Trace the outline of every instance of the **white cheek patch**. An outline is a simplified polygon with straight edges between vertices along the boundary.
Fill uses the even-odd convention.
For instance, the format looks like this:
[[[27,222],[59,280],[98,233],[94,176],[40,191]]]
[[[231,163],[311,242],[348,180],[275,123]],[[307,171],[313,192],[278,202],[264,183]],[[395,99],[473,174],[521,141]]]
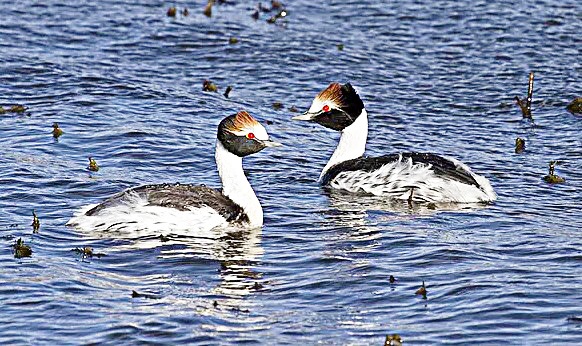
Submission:
[[[258,123],[250,127],[245,127],[245,128],[238,131],[229,130],[229,133],[230,132],[238,136],[246,136],[250,133],[253,133],[256,139],[261,140],[268,140],[269,136],[264,127]]]
[[[335,108],[339,108],[337,104],[336,103],[329,100],[322,100],[318,98],[315,98],[311,106],[308,111],[308,113],[317,113],[321,112],[326,104],[330,109]]]

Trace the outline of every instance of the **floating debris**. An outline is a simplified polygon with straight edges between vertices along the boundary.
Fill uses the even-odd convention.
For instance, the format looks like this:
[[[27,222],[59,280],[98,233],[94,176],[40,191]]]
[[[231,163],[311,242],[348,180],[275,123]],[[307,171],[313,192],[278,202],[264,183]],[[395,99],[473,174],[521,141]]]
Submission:
[[[214,0],[208,0],[208,1],[204,9],[203,14],[208,17],[211,17],[212,15],[212,7],[214,4]]]
[[[138,298],[155,299],[160,299],[160,297],[155,295],[151,294],[138,293],[137,291],[133,290],[132,291],[132,298]]]
[[[188,8],[184,8],[182,12],[182,15],[185,17],[189,15],[189,11]]]
[[[169,8],[168,8],[167,12],[167,16],[170,17],[175,17],[177,12],[177,11],[176,7],[171,7]]]
[[[239,41],[239,39],[235,37],[230,37],[229,40],[229,44],[237,44]]]
[[[289,109],[289,111],[295,113],[299,112],[299,111],[296,106],[292,105]]]
[[[385,341],[384,346],[402,346],[402,341],[400,335],[396,334],[391,334],[393,335],[387,335]]]
[[[14,250],[14,257],[17,258],[30,257],[32,253],[30,246],[24,244],[24,243],[20,237],[13,246]]]
[[[75,248],[70,251],[72,251],[82,255],[83,258],[90,258],[95,257],[100,258],[106,256],[106,254],[102,253],[95,253],[91,247],[85,246],[87,247],[79,248]]]
[[[35,212],[35,210],[32,211],[33,219],[32,224],[31,224],[33,228],[33,232],[36,233],[37,233],[40,227],[40,221],[37,216]]]
[[[544,176],[543,179],[546,182],[552,184],[564,183],[566,181],[565,178],[555,175],[555,165],[559,163],[558,161],[553,161],[552,159],[549,164],[549,170],[548,175]]]
[[[288,14],[288,12],[284,9],[278,12],[278,13],[267,20],[268,23],[272,24],[276,23],[276,22],[278,19],[286,17]]]
[[[9,113],[23,113],[27,111],[28,109],[28,107],[18,104],[16,105],[10,106],[10,108],[6,109],[4,109],[1,105],[0,108],[0,114]]]
[[[423,299],[427,299],[427,292],[424,280],[422,283],[422,286],[414,293],[417,295],[422,295]]]
[[[577,97],[566,107],[568,111],[574,114],[582,114],[582,97]]]
[[[515,141],[515,153],[522,153],[525,149],[525,140],[521,138],[517,137]]]
[[[63,130],[60,128],[59,127],[58,123],[54,122],[52,126],[53,128],[52,134],[55,139],[57,139],[63,134]]]
[[[232,90],[232,86],[229,85],[229,87],[228,85],[223,95],[227,98],[229,97],[229,94]]]
[[[530,72],[529,77],[528,90],[527,99],[523,100],[522,100],[517,96],[515,96],[516,103],[520,108],[522,112],[523,118],[532,118],[531,109],[531,105],[533,97],[533,88],[534,76],[534,72]]]
[[[344,44],[337,44],[337,48],[339,51],[343,51],[344,47]]]
[[[202,90],[204,91],[211,92],[217,92],[218,88],[212,81],[208,80],[204,80],[203,82],[203,86]]]
[[[389,280],[389,281],[391,284],[396,282],[396,280],[394,276],[392,275],[390,275]]]
[[[87,167],[90,171],[94,171],[95,172],[99,171],[99,167],[96,161],[91,157],[89,157],[89,166]]]
[[[282,109],[285,106],[280,102],[274,102],[272,105],[273,109],[278,110]]]

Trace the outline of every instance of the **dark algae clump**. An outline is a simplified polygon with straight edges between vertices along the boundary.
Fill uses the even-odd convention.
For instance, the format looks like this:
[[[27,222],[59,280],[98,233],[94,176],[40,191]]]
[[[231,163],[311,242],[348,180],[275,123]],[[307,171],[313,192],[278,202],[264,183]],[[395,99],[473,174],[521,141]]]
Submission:
[[[568,111],[574,114],[582,114],[582,97],[578,97],[571,101],[571,102],[566,108]]]
[[[564,183],[566,181],[565,178],[559,176],[555,174],[555,165],[559,162],[557,161],[550,161],[549,166],[549,170],[548,175],[544,176],[543,179],[546,182],[552,184]]]
[[[20,237],[13,246],[14,250],[14,257],[17,258],[30,257],[32,253],[30,246],[24,244],[24,242]]]

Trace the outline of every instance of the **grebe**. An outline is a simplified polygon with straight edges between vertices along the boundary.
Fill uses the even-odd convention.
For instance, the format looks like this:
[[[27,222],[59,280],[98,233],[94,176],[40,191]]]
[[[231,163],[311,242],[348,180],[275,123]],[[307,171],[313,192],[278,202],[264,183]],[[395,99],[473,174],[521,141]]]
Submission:
[[[463,203],[488,202],[496,200],[496,194],[487,179],[472,172],[469,167],[454,158],[428,153],[399,153],[376,157],[363,157],[367,138],[368,126],[367,112],[362,101],[350,83],[343,85],[334,82],[316,96],[307,112],[292,119],[316,122],[325,127],[342,132],[339,143],[319,178],[322,185],[335,189],[345,190],[354,193],[365,193],[397,199],[419,202],[440,203],[456,202]]]
[[[261,205],[243,171],[242,162],[243,157],[258,152],[267,147],[272,147],[282,145],[271,140],[264,127],[245,111],[241,111],[234,115],[228,116],[219,123],[217,137],[215,158],[222,185],[222,192],[208,187],[186,184],[166,184],[148,185],[131,188],[115,195],[96,205],[91,205],[83,208],[66,224],[74,227],[90,231],[145,231],[204,230],[209,230],[218,226],[233,224],[253,228],[263,226],[263,213]]]

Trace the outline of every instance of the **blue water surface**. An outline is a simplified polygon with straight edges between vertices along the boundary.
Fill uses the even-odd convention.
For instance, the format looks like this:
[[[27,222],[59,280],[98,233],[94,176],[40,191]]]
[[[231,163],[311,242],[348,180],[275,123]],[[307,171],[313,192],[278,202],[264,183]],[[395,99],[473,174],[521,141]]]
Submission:
[[[566,111],[567,104],[582,93],[582,3],[574,0],[521,2],[501,1],[293,1],[286,2],[288,15],[271,24],[266,21],[277,12],[262,12],[254,20],[255,2],[231,1],[213,6],[211,18],[203,15],[204,1],[0,1],[0,104],[6,109],[17,103],[28,107],[26,114],[0,113],[0,344],[62,345],[71,344],[266,344],[383,345],[386,335],[399,334],[405,344],[582,344],[582,117]],[[126,188],[147,183],[180,182],[220,187],[213,156],[216,127],[222,118],[243,109],[256,116],[284,147],[245,158],[245,168],[265,211],[265,226],[260,230],[234,231],[216,240],[189,236],[163,241],[155,235],[136,238],[129,234],[86,234],[64,225],[77,209]],[[453,155],[489,179],[500,197],[492,206],[444,211],[390,204],[383,200],[325,192],[316,180],[337,142],[338,134],[315,125],[290,121],[293,106],[304,112],[315,95],[333,81],[353,83],[364,101],[370,117],[369,156],[408,150]],[[523,120],[513,96],[526,97],[529,71],[535,71],[533,121]],[[550,160],[560,160],[555,172],[566,179],[565,184],[549,185],[542,180]],[[19,237],[32,248],[32,257],[15,259],[12,246]],[[219,93],[202,92],[202,82],[208,78],[218,85]],[[85,247],[106,256],[85,257],[71,249]],[[526,150],[520,154],[513,152],[516,137],[526,139]],[[58,122],[65,134],[56,141],[51,134],[53,122]],[[88,157],[94,157],[102,168],[97,172],[87,171]],[[31,227],[33,209],[42,225],[36,234]],[[424,281],[428,291],[426,299],[414,294]],[[172,4],[179,8],[176,18],[165,15]],[[227,99],[222,94],[229,84],[234,88]],[[132,290],[146,295],[132,299]]]

